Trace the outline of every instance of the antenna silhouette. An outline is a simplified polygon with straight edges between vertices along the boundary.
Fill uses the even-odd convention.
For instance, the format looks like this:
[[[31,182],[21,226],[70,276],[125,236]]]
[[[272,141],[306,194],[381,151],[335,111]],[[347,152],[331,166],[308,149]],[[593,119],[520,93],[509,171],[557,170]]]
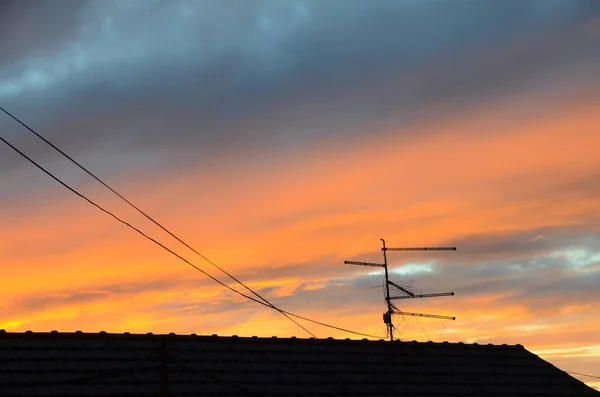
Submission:
[[[384,264],[366,262],[352,261],[344,261],[345,264],[373,267],[383,267],[385,272],[385,299],[387,306],[387,312],[383,314],[383,320],[388,329],[388,333],[390,337],[390,341],[393,341],[393,334],[394,326],[392,320],[392,315],[403,315],[441,319],[455,320],[455,317],[402,311],[393,304],[392,300],[423,298],[449,296],[454,296],[454,292],[419,294],[415,294],[407,289],[389,280],[387,257],[387,251],[456,251],[456,247],[416,247],[390,248],[386,247],[385,239],[380,239],[382,242],[382,251],[384,259]],[[390,296],[390,285],[407,294],[399,296]]]

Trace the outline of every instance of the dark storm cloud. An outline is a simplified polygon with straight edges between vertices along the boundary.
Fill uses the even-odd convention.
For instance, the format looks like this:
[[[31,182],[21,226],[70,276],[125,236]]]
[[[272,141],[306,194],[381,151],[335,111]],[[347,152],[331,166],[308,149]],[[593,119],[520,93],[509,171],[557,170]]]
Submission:
[[[55,2],[49,17],[41,23],[46,31],[34,31],[38,41],[28,36],[21,52],[8,51],[10,58],[0,70],[0,97],[19,114],[69,150],[84,150],[109,142],[106,149],[132,153],[135,149],[160,147],[180,157],[207,155],[241,147],[292,145],[343,132],[346,139],[362,137],[365,127],[386,121],[399,124],[417,116],[420,105],[451,99],[457,103],[518,89],[568,60],[575,63],[596,54],[590,41],[575,34],[575,44],[568,40],[582,22],[600,11],[600,5],[592,0],[573,3],[547,1],[491,2],[349,1],[342,3],[331,1],[279,2],[269,1],[227,2],[90,2],[74,7],[68,2]],[[12,12],[11,22],[36,20],[41,12],[33,3],[30,11]],[[52,157],[51,153],[35,150],[35,155]],[[41,56],[35,48],[52,48]],[[7,48],[9,40],[3,36],[1,48]]]
[[[17,63],[25,58],[30,58],[50,56],[56,51],[76,38],[79,22],[80,12],[86,3],[78,0],[58,0],[54,1],[38,0],[23,1],[19,0],[1,0],[0,5],[0,68]]]

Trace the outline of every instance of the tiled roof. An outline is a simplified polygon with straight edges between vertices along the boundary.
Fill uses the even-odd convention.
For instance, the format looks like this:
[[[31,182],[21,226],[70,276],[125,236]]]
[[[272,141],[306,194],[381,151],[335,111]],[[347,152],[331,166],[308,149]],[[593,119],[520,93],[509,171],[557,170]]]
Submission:
[[[223,337],[219,336],[85,333],[80,332],[70,333],[11,333],[0,331],[0,396],[197,396],[201,395],[318,396],[342,395],[351,396],[600,396],[597,392],[526,350],[522,346],[403,342],[320,339]]]

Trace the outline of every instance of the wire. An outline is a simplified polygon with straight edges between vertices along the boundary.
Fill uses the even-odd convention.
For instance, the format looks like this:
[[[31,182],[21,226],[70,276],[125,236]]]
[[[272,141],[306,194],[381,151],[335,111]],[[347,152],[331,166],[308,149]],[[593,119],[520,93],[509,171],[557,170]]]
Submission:
[[[0,136],[0,140],[60,184],[95,207],[138,233],[147,239],[151,241],[184,262],[205,275],[222,286],[241,296],[264,306],[280,312],[297,325],[316,339],[319,339],[307,329],[296,321],[287,316],[291,316],[323,326],[334,329],[357,335],[379,339],[385,339],[381,337],[349,330],[344,328],[331,325],[276,308],[274,305],[263,302],[245,294],[224,283],[192,263],[177,253],[122,219],[85,196],[61,180],[49,171],[22,152],[17,148]],[[365,371],[360,366],[348,358],[344,352],[340,352],[342,357],[349,363],[359,369]]]
[[[61,180],[36,162],[0,136],[0,140],[18,153],[61,185],[69,190],[73,193],[86,201],[101,211],[112,217],[121,223],[127,226],[141,235],[158,245],[197,270],[203,273],[214,281],[236,293],[249,299],[257,301],[253,298],[249,297],[229,286],[212,276],[189,261],[153,238],[143,232],[129,223],[123,220],[114,214],[88,198]]]
[[[98,381],[101,380],[115,380],[127,376],[137,374],[144,371],[156,370],[161,368],[161,364],[148,365],[147,361],[155,356],[159,348],[154,348],[145,356],[140,359],[142,363],[126,369],[97,371],[91,373],[80,377],[38,382],[25,382],[3,381],[0,384],[3,387],[9,387],[9,389],[28,387],[58,386],[61,385],[73,385],[81,383]],[[130,347],[121,342],[128,350]]]
[[[36,387],[68,385],[73,385],[81,383],[98,381],[103,379],[110,380],[114,380],[131,375],[137,374],[141,372],[159,369],[161,365],[150,365],[144,364],[132,368],[97,372],[90,375],[76,378],[48,381],[36,382],[14,383],[10,381],[4,381],[0,384],[5,391],[4,387],[8,387],[10,389]]]
[[[44,137],[1,106],[0,110],[25,128],[54,149],[113,193],[153,223],[178,241],[213,266],[236,282],[277,311],[315,338],[316,336],[307,329],[296,322],[265,298],[253,290],[241,281],[206,257],[192,247],[145,212],[135,205],[93,173]]]
[[[409,316],[404,324],[404,328],[403,329],[400,333],[400,335],[405,332],[406,332],[407,326],[408,328],[409,323],[412,319],[414,317]],[[404,318],[405,318],[405,316],[401,316]]]
[[[394,326],[394,330],[395,329],[399,331],[400,328],[405,319],[404,320],[404,316],[402,316],[400,322],[396,323],[398,324]],[[398,339],[400,339],[401,335],[400,331],[399,333],[398,331]]]
[[[247,395],[258,396],[258,394],[250,390],[243,387],[236,383],[222,379],[216,376],[210,372],[205,370],[200,369],[184,363],[176,357],[169,353],[168,357],[173,361],[174,361],[174,365],[181,368],[195,373],[199,373],[205,376],[219,384],[229,386],[240,391],[241,391]]]
[[[49,381],[17,383],[11,382],[1,382],[1,387],[9,387],[9,390],[20,388],[61,386],[63,385],[72,386],[84,383],[90,386],[97,386],[99,381],[117,382],[124,377],[141,373],[145,371],[156,370],[162,370],[165,363],[170,368],[170,361],[174,361],[176,366],[185,369],[200,373],[220,384],[229,386],[243,392],[248,395],[256,396],[257,394],[250,391],[233,382],[224,380],[217,377],[207,370],[201,370],[182,364],[171,352],[167,351],[167,347],[165,343],[161,343],[155,348],[151,349],[150,353],[146,356],[141,358],[142,364],[126,369],[102,371],[98,371],[85,376],[74,378]],[[155,357],[158,352],[162,353],[166,351],[167,354],[160,359],[165,362],[158,364],[148,365],[147,360]],[[126,344],[121,342],[128,350],[132,348]]]
[[[423,332],[427,338],[427,340],[431,340],[431,339],[425,330],[425,329],[421,323],[418,317],[414,318],[416,319],[419,325],[423,331]]]
[[[568,371],[563,371],[570,374],[572,374],[587,377],[593,378],[600,379],[600,376],[585,374],[576,372]]]
[[[383,339],[383,337],[381,336],[372,335],[349,330],[344,328],[335,326],[315,320],[305,317],[283,310],[280,311],[291,316],[297,318],[319,325],[334,329],[345,332],[361,336],[369,337],[377,339]]]
[[[228,386],[243,392],[247,395],[255,396],[259,395],[254,392],[245,388],[234,382],[225,380],[218,377],[209,371],[193,367],[182,362],[179,358],[174,355],[172,351],[167,349],[167,342],[163,342],[162,346],[166,355],[167,365],[171,364],[167,361],[172,361],[174,364],[174,366],[190,371],[197,373],[200,373],[219,384]]]
[[[9,142],[0,135],[0,140],[50,177],[76,195],[98,209],[139,234],[168,252],[211,279],[220,285],[241,296],[269,308],[276,310],[285,315],[297,318],[323,326],[342,331],[357,335],[374,338],[381,338],[381,337],[353,331],[314,320],[286,311],[277,308],[271,304],[266,303],[245,294],[219,280],[185,258],[166,246],[129,223],[123,220],[116,215],[102,207],[61,180],[52,173],[36,162]],[[290,318],[291,321],[313,337],[317,338],[314,334],[296,321]]]

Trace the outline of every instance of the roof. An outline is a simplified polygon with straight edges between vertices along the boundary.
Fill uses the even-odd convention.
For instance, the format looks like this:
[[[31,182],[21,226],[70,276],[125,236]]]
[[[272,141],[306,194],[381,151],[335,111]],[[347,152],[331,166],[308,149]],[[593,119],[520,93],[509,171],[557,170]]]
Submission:
[[[232,395],[289,396],[325,396],[334,395],[357,396],[395,395],[416,396],[599,396],[597,392],[520,346],[450,343],[317,339],[237,337],[176,335],[85,333],[33,332],[11,333],[0,330],[0,396],[165,396]]]

